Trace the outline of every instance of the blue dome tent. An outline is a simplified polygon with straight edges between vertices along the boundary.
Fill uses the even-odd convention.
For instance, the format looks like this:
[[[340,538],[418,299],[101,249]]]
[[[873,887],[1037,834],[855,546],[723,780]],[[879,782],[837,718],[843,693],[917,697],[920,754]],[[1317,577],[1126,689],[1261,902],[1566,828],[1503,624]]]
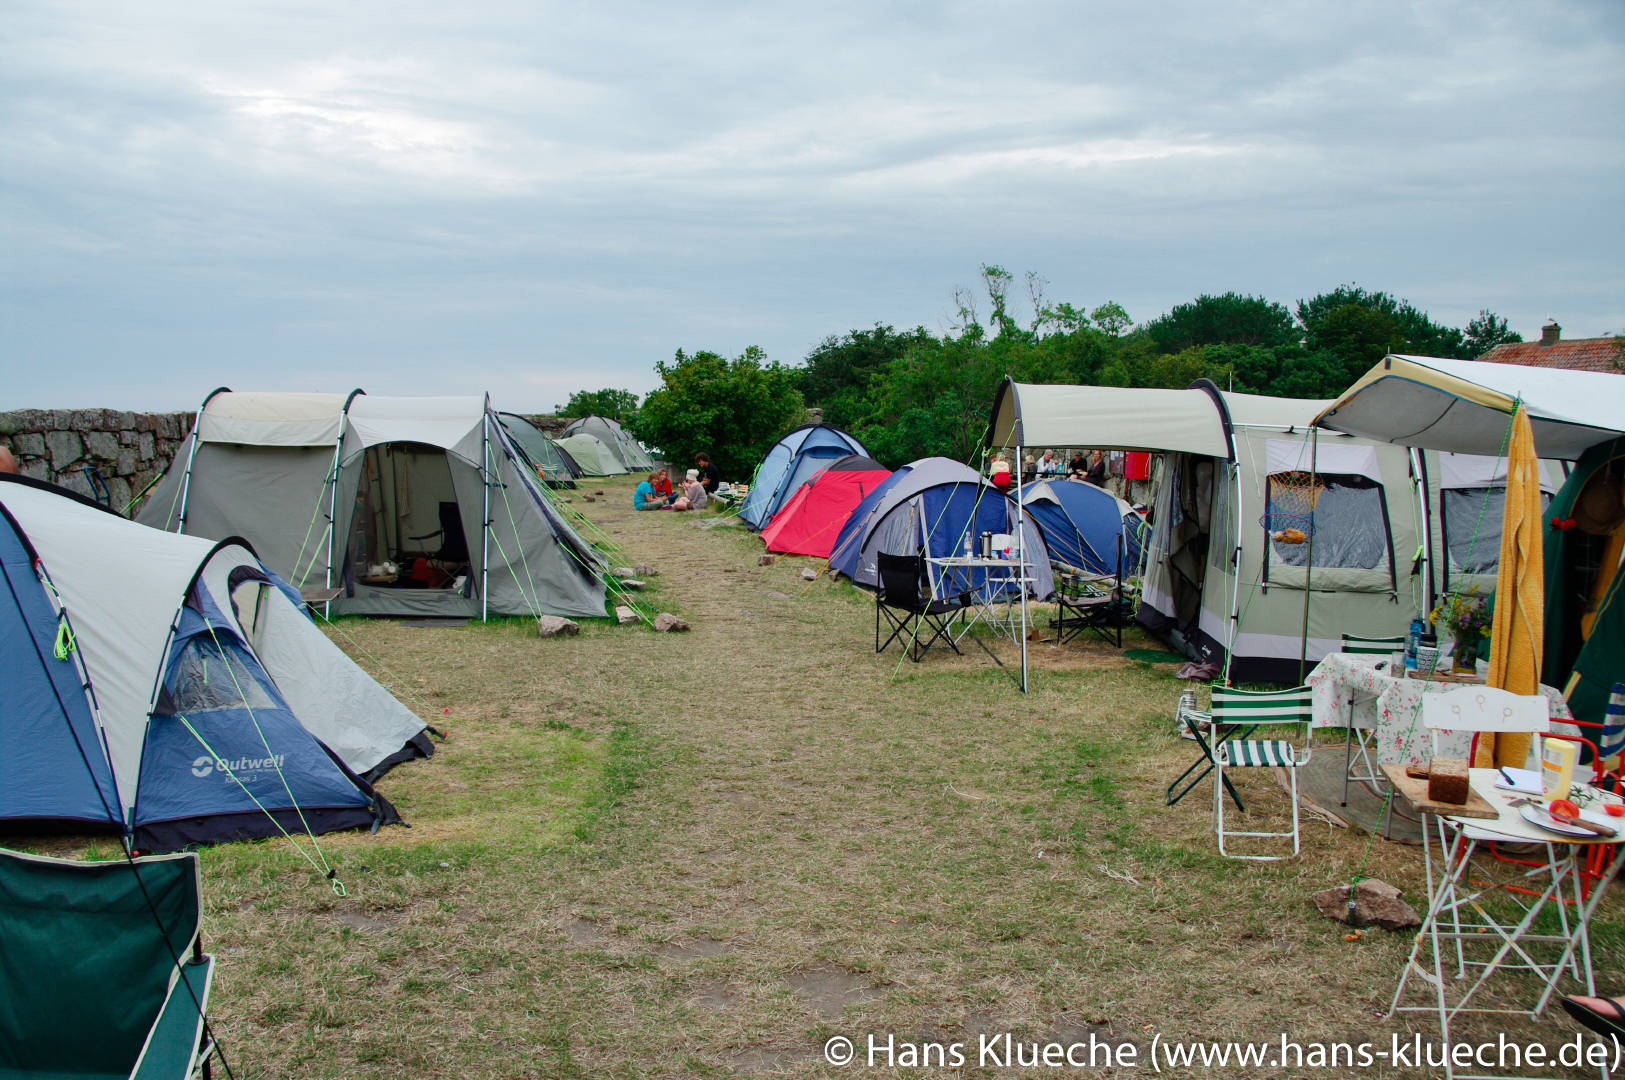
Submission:
[[[758,531],[808,479],[838,459],[853,454],[868,457],[867,451],[855,438],[841,430],[825,424],[814,424],[797,428],[779,440],[768,452],[752,479],[751,488],[740,511],[740,518]]]
[[[965,465],[939,456],[915,461],[888,480],[853,511],[831,557],[831,567],[861,585],[878,587],[878,553],[910,555],[922,551],[930,558],[964,554],[967,536],[974,540],[981,532],[1015,533],[1018,519],[1015,500],[991,485],[982,475]],[[1048,554],[1040,530],[1029,520],[1024,533],[1030,568],[1035,579],[1030,595],[1040,600],[1054,592]],[[955,578],[971,589],[982,587],[984,570]]]
[[[1023,504],[1041,529],[1051,558],[1092,574],[1114,575],[1119,572],[1117,564],[1118,536],[1123,540],[1123,575],[1134,574],[1142,559],[1142,544],[1150,538],[1145,519],[1128,504],[1101,488],[1079,480],[1040,481],[1023,493]]]
[[[0,823],[10,829],[64,827],[113,831],[142,851],[302,832],[314,833],[400,821],[393,807],[362,778],[407,757],[430,753],[422,722],[350,661],[307,617],[297,594],[266,569],[240,538],[215,541],[152,530],[44,482],[0,474],[0,668],[0,716]]]

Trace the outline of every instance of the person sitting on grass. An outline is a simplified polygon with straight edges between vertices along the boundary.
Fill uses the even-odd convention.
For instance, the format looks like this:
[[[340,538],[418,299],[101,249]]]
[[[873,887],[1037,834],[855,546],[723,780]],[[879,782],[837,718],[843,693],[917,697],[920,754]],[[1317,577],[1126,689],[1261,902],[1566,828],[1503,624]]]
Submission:
[[[707,492],[703,483],[699,478],[699,470],[691,469],[686,472],[686,478],[682,485],[683,497],[687,499],[689,509],[702,509],[706,507],[708,500]]]
[[[701,452],[696,455],[697,470],[703,474],[702,481],[705,490],[708,494],[715,493],[720,483],[720,471],[711,461],[710,457],[706,452]]]
[[[634,509],[639,511],[650,510],[659,510],[665,507],[665,500],[656,492],[655,485],[658,473],[652,471],[645,480],[639,483],[634,494]]]
[[[656,469],[653,475],[653,487],[656,494],[668,505],[674,501],[674,493],[668,470],[665,466]]]

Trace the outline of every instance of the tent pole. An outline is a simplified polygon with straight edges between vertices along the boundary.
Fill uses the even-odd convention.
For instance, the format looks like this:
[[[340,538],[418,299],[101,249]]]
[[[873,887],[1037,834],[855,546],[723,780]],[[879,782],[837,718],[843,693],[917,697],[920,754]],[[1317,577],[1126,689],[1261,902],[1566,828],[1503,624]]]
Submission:
[[[1428,504],[1430,495],[1421,449],[1413,447],[1409,449],[1412,476],[1416,494],[1416,508],[1420,521],[1419,540],[1421,555],[1420,569],[1423,577],[1422,594],[1423,612],[1431,611],[1434,605],[1435,593],[1432,562],[1431,523]]]
[[[1305,568],[1305,598],[1303,606],[1302,634],[1298,683],[1303,686],[1307,671],[1307,651],[1312,575],[1312,569],[1314,538],[1314,504],[1312,501],[1310,511],[1310,528],[1308,532],[1308,544]],[[1313,486],[1318,472],[1318,427],[1314,427],[1311,434],[1311,498],[1313,499]]]
[[[339,436],[335,444],[334,456],[328,480],[330,492],[329,520],[327,542],[327,553],[324,586],[330,589],[332,585],[336,530],[336,491],[340,465],[345,423],[341,420]],[[323,618],[331,618],[331,600],[323,602]]]
[[[179,514],[175,530],[179,534],[184,534],[190,478],[192,473],[198,441],[203,407],[201,405],[194,417],[194,423],[189,438],[188,458],[183,479],[179,502]]]
[[[1023,493],[1023,447],[1019,442],[1015,448],[1015,458],[1014,467],[1016,479],[1018,562],[1018,589],[1020,597],[1021,619],[1021,692],[1028,693],[1028,655],[1027,632],[1028,617],[1027,598],[1027,575],[1028,555],[1026,545]]]
[[[482,483],[483,497],[482,520],[482,563],[481,586],[482,622],[488,622],[488,598],[490,531],[491,524],[490,503],[490,486],[491,482],[489,438],[490,426],[489,403],[487,399],[485,412],[482,421]]]
[[[1229,640],[1225,662],[1224,683],[1229,686],[1229,672],[1234,652],[1239,640],[1240,594],[1240,582],[1244,554],[1243,547],[1244,491],[1239,458],[1231,464],[1235,493],[1234,515],[1236,524],[1234,549],[1231,561],[1232,585],[1232,608]]]

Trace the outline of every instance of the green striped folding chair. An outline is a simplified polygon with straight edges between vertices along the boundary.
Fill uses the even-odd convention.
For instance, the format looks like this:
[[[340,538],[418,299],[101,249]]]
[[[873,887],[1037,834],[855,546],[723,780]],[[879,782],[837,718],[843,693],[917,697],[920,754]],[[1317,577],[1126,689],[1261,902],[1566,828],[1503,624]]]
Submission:
[[[1377,785],[1387,783],[1379,773],[1372,755],[1375,748],[1375,728],[1357,728],[1354,722],[1355,695],[1351,693],[1348,701],[1349,722],[1346,728],[1346,747],[1342,805],[1347,807],[1349,783],[1355,782]],[[1385,658],[1405,648],[1406,640],[1405,636],[1372,638],[1343,634],[1340,652],[1358,655],[1379,655]]]
[[[1307,733],[1312,716],[1312,693],[1308,685],[1281,691],[1246,691],[1215,685],[1212,689],[1211,712],[1214,726],[1246,726],[1252,729],[1273,725],[1304,725],[1305,745],[1301,752],[1287,739],[1232,739],[1216,742],[1213,748],[1215,816],[1219,850],[1224,857],[1268,861],[1286,857],[1263,855],[1233,855],[1225,850],[1226,837],[1292,837],[1292,855],[1298,854],[1300,844],[1297,769],[1310,761]],[[1289,833],[1226,831],[1224,820],[1225,769],[1276,767],[1286,769],[1291,777],[1292,829]]]

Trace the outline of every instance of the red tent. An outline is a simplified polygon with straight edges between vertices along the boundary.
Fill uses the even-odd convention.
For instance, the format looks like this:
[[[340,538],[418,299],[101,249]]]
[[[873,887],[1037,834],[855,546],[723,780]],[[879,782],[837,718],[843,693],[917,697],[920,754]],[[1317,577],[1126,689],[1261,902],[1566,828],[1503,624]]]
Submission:
[[[769,551],[828,557],[843,526],[856,506],[879,484],[890,476],[891,472],[872,459],[859,455],[850,455],[839,459],[810,478],[760,532]]]

